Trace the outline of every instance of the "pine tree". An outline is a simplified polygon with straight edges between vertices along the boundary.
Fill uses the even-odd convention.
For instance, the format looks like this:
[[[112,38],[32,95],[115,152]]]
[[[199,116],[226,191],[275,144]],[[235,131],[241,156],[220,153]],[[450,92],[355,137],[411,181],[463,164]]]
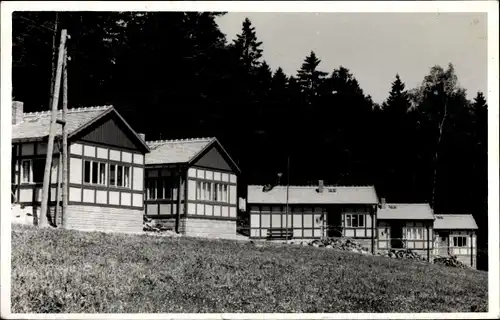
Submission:
[[[392,84],[391,90],[387,99],[382,105],[383,111],[387,114],[392,114],[401,116],[407,113],[410,107],[410,101],[407,95],[405,88],[405,84],[401,80],[398,73],[395,80]]]
[[[317,94],[319,88],[327,73],[319,70],[318,71],[318,67],[321,62],[317,57],[314,51],[311,51],[310,55],[306,57],[302,65],[300,70],[297,71],[297,76],[298,82],[301,88],[301,92],[305,95],[307,103],[311,103],[313,99]]]
[[[233,42],[233,46],[239,56],[242,65],[248,73],[252,73],[252,71],[260,65],[260,58],[261,60],[263,50],[261,48],[262,42],[258,41],[256,34],[255,27],[253,27],[251,21],[246,17],[242,24],[242,31]]]
[[[280,66],[275,72],[272,77],[271,90],[274,94],[275,95],[280,95],[284,93],[286,89],[288,80],[287,77],[283,71],[283,70]]]
[[[268,95],[268,94],[271,89],[272,77],[273,79],[272,71],[270,67],[265,60],[256,69],[255,74],[257,82],[258,82],[260,91]]]

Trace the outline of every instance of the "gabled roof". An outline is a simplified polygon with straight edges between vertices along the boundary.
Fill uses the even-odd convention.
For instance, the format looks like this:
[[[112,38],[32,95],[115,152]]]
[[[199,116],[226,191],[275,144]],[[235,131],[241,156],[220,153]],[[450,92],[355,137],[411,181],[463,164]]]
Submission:
[[[387,203],[384,208],[379,208],[377,214],[377,219],[398,220],[434,220],[433,210],[428,203]]]
[[[168,140],[148,141],[146,142],[151,151],[150,153],[146,155],[145,161],[146,165],[178,164],[190,164],[197,160],[202,154],[212,146],[216,144],[239,173],[240,170],[236,164],[215,137],[209,137],[207,138],[177,139],[173,140]]]
[[[468,229],[478,229],[478,227],[473,216],[470,214],[436,214],[435,216],[436,220],[434,222],[434,229],[463,229],[461,230]]]
[[[96,107],[74,108],[68,108],[66,119],[66,126],[69,138],[85,129],[106,115],[111,113],[115,113],[137,140],[147,150],[149,150],[146,144],[115,109],[113,106],[100,106]],[[23,113],[23,119],[20,123],[12,125],[12,142],[31,141],[42,140],[48,137],[50,129],[51,115],[51,111],[42,111],[42,112]],[[61,136],[62,132],[62,125],[56,125],[56,136]],[[57,118],[62,120],[62,110],[58,110]]]
[[[318,186],[289,186],[289,195],[288,203],[291,204],[378,204],[378,198],[374,186],[325,186],[322,193],[317,192]],[[268,192],[263,192],[263,186],[257,185],[250,185],[248,188],[247,202],[250,204],[286,204],[286,186],[277,186]]]

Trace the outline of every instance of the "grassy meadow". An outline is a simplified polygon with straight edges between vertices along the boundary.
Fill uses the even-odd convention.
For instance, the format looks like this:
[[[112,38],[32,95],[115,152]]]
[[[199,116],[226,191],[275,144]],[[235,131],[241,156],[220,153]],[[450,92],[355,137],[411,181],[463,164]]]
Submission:
[[[428,264],[312,247],[266,245],[259,248],[249,242],[198,239],[182,237],[169,238],[140,235],[108,234],[37,228],[28,226],[12,225],[11,312],[16,313],[194,313],[274,313],[302,312],[307,313],[367,312],[487,312],[487,272],[458,269]]]

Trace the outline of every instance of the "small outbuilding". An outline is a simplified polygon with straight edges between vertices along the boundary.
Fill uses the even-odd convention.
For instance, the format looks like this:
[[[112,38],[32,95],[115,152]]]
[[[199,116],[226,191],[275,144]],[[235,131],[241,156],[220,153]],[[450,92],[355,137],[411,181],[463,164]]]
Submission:
[[[434,243],[434,252],[435,256],[456,256],[459,261],[473,268],[477,268],[477,234],[476,234],[478,227],[473,216],[469,214],[436,214],[435,217],[434,228],[435,232]]]
[[[432,240],[434,215],[432,209],[428,203],[388,203],[382,198],[377,214],[377,223],[378,232],[377,251],[381,252],[393,249],[410,249],[430,261],[431,257],[433,241]]]
[[[237,202],[237,185],[240,169],[216,138],[196,138],[172,140],[150,141],[146,142],[151,151],[146,157],[146,197],[145,204],[147,217],[156,220],[166,227],[188,236],[194,236],[232,239],[236,238]]]
[[[271,191],[265,191],[263,186],[253,185],[248,186],[248,194],[247,207],[250,213],[250,237],[254,239],[299,239],[303,240],[316,239],[324,237],[351,237],[371,251],[375,245],[376,207],[378,200],[374,186],[325,186],[321,180],[317,186],[289,186],[288,195],[288,213],[287,209],[287,186],[275,186]]]
[[[67,228],[80,230],[99,231],[141,232],[143,223],[144,201],[144,159],[149,150],[145,142],[128,124],[112,106],[84,108],[69,108],[66,117],[66,124],[68,135],[68,184],[63,191],[68,195],[68,205],[66,213]],[[37,222],[40,214],[41,197],[51,116],[51,111],[28,113],[23,113],[23,102],[12,102],[12,194],[11,198],[13,218],[14,222],[31,224]],[[59,163],[62,150],[61,137],[61,126],[58,126],[55,138],[49,194],[49,222],[54,226],[61,225],[61,215],[56,213],[56,205],[61,205],[61,190],[57,182],[62,180]],[[63,111],[59,110],[57,117],[61,119]]]

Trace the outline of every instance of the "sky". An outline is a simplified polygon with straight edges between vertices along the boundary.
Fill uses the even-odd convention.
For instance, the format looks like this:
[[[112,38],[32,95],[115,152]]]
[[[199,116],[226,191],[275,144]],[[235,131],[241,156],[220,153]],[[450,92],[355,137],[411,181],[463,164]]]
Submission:
[[[224,16],[218,18],[217,22],[222,32],[226,34],[227,40],[232,41],[241,30],[243,20],[248,17],[255,28],[258,40],[263,42],[263,57],[274,71],[280,66],[288,75],[295,75],[307,55],[313,50],[321,61],[320,70],[330,72],[342,65],[351,71],[365,93],[371,95],[375,102],[380,103],[385,100],[397,72],[408,88],[418,87],[433,65],[439,65],[444,68],[451,62],[455,67],[460,85],[467,90],[467,96],[470,100],[476,96],[477,91],[482,91],[487,96],[487,13],[306,13],[230,12]]]

